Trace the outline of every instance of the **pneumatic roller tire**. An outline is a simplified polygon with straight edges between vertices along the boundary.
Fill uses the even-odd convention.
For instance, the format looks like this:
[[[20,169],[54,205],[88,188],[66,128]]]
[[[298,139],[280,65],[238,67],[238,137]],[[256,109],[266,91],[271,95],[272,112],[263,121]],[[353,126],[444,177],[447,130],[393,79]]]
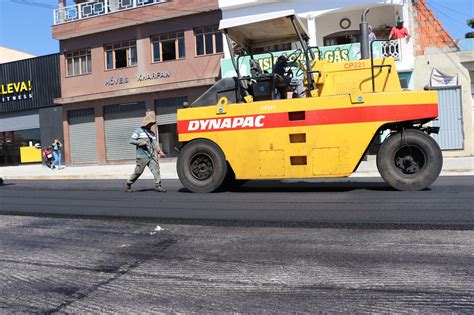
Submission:
[[[389,185],[398,190],[407,191],[416,191],[425,189],[435,181],[441,172],[443,161],[441,149],[435,140],[424,132],[413,129],[402,131],[392,135],[382,143],[377,155],[377,168],[382,177]]]
[[[200,139],[192,141],[184,146],[180,152],[177,162],[177,170],[178,176],[182,184],[190,191],[198,193],[204,193],[213,192],[217,190],[222,186],[227,175],[227,165],[224,153],[214,142],[204,139]]]

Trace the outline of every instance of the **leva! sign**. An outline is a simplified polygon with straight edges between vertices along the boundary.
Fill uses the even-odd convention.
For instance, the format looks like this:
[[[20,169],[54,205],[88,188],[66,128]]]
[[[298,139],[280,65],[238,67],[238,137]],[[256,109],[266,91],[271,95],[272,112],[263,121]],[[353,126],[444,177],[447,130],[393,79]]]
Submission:
[[[26,81],[21,81],[10,83],[0,84],[0,93],[2,97],[2,102],[6,102],[32,98],[32,94],[31,92],[32,88],[32,84],[30,80]]]

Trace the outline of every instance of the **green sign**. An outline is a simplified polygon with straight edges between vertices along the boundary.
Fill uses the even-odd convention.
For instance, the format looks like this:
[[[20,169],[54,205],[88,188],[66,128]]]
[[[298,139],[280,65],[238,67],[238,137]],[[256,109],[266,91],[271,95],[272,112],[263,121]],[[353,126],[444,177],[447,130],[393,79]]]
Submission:
[[[356,60],[360,60],[360,43],[354,43],[354,44],[320,47],[320,53],[322,58],[330,62],[344,62]],[[260,65],[263,71],[272,72],[272,56],[268,53],[262,53],[264,54],[255,55],[254,58]],[[237,76],[233,65],[231,59],[221,59],[221,71],[222,77],[232,77]],[[249,56],[244,56],[238,59],[240,75],[244,76],[250,76]],[[374,42],[374,58],[378,58],[382,56],[382,42]],[[285,54],[292,59],[294,50],[289,51],[273,52],[273,64],[276,63],[278,56]],[[299,73],[294,67],[292,70],[294,74],[297,74],[300,79],[303,75],[300,70]],[[305,65],[305,57],[302,53],[298,59]],[[317,50],[313,48],[313,52],[317,55]]]

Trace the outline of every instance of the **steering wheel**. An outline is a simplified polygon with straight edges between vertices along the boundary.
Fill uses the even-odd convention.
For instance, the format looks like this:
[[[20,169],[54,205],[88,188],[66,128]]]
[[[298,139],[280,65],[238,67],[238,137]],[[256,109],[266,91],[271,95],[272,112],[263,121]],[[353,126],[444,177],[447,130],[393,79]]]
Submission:
[[[287,59],[289,63],[294,63],[297,65],[297,69],[296,73],[294,73],[291,71],[291,67],[290,69],[287,73],[288,76],[292,78],[295,76],[297,77],[301,76],[304,70],[303,68],[302,70],[302,64],[300,60],[301,54],[302,56],[302,51],[301,49],[297,49],[287,56]]]
[[[298,77],[305,74],[306,68],[304,64],[304,63],[299,60],[295,63],[297,63],[297,67],[296,74],[294,74]]]

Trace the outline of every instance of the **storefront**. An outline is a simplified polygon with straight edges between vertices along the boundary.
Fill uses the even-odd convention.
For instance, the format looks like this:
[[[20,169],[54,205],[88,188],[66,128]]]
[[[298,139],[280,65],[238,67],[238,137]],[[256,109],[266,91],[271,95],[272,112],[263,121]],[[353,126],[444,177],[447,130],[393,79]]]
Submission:
[[[140,126],[145,114],[152,115],[157,119],[156,131],[161,148],[169,158],[177,156],[178,137],[176,120],[177,110],[183,106],[183,102],[191,103],[216,82],[220,75],[220,61],[223,56],[223,35],[218,29],[221,13],[217,10],[191,14],[183,12],[183,16],[166,19],[167,23],[157,21],[124,27],[118,24],[115,29],[97,33],[89,29],[90,34],[77,37],[59,38],[62,53],[60,57],[62,97],[54,101],[63,105],[64,152],[67,164],[104,164],[129,163],[135,159],[135,147],[129,144],[130,137],[136,128]],[[218,2],[209,1],[216,7]],[[93,19],[101,20],[101,16]],[[202,5],[199,1],[195,5]]]
[[[0,92],[1,96],[0,117],[0,166],[13,165],[24,163],[41,162],[41,155],[40,150],[35,148],[36,143],[42,146],[49,145],[55,137],[63,139],[62,119],[62,107],[53,105],[54,98],[60,97],[59,55],[55,54],[8,63],[0,64]]]
[[[64,130],[66,142],[67,163],[74,164],[118,163],[135,160],[135,147],[129,144],[130,137],[136,128],[140,126],[145,114],[156,116],[157,125],[155,131],[158,136],[158,140],[163,150],[168,157],[175,157],[178,153],[176,149],[178,145],[176,115],[177,109],[182,107],[183,102],[191,102],[201,95],[208,87],[199,87],[165,91],[140,95],[134,95],[102,100],[95,100],[73,104],[65,106],[64,114],[65,126]]]

